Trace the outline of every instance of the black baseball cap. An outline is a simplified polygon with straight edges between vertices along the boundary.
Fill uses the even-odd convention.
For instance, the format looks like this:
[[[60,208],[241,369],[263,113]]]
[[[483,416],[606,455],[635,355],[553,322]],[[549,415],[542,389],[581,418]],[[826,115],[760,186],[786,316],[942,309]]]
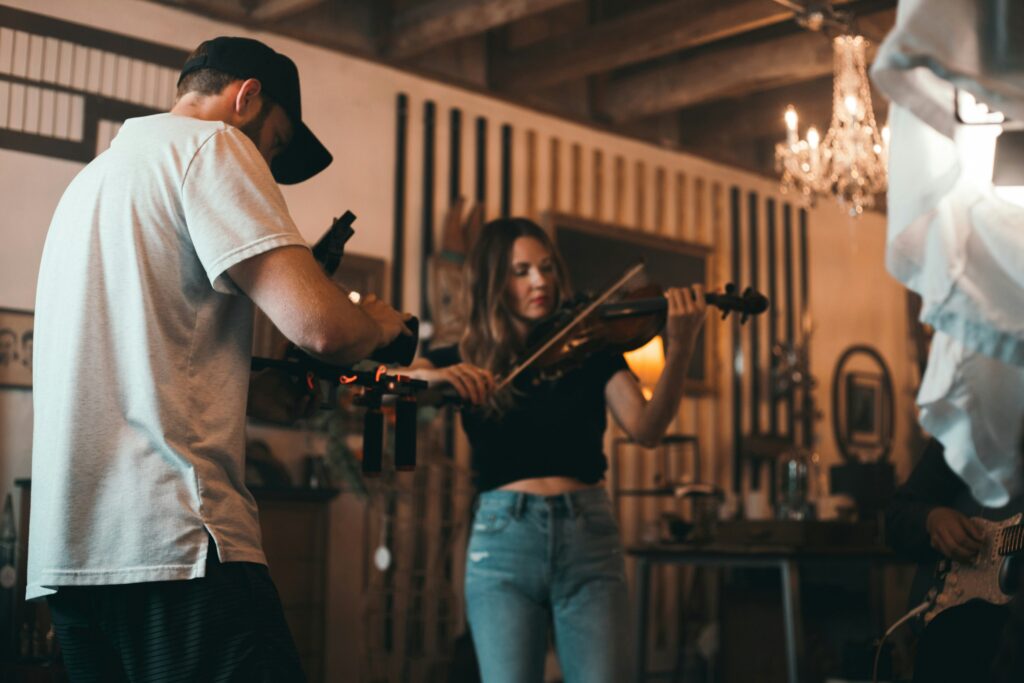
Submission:
[[[205,42],[205,54],[189,59],[182,68],[178,82],[189,73],[205,68],[220,71],[242,79],[254,78],[260,81],[264,93],[283,108],[293,125],[293,137],[287,148],[275,157],[271,165],[273,177],[279,184],[295,184],[308,179],[326,168],[334,158],[302,121],[298,70],[292,60],[257,40],[237,37],[218,37]]]

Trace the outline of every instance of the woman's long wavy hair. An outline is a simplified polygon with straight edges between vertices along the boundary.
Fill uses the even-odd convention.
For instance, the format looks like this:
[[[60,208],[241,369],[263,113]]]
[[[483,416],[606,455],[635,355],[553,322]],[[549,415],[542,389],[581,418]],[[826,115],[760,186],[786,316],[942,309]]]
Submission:
[[[471,251],[467,265],[468,299],[465,310],[469,312],[468,324],[460,343],[460,354],[465,361],[489,370],[496,376],[504,375],[510,370],[524,350],[524,341],[518,337],[513,323],[514,315],[508,294],[513,245],[519,237],[530,237],[539,241],[551,255],[555,270],[556,290],[553,294],[556,308],[571,295],[566,266],[546,231],[527,218],[500,218],[485,224]],[[500,414],[514,403],[512,392],[501,392],[492,399],[490,408]]]

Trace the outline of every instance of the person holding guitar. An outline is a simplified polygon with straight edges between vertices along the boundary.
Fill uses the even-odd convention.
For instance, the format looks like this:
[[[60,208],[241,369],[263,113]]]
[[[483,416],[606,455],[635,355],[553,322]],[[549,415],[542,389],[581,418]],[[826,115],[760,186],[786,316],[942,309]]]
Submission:
[[[911,605],[917,605],[927,600],[934,604],[925,612],[926,627],[920,634],[914,666],[914,683],[933,683],[959,681],[981,682],[992,680],[993,663],[999,650],[1009,611],[1004,603],[1010,599],[999,592],[997,567],[993,567],[985,581],[971,577],[971,584],[985,584],[974,597],[966,594],[957,598],[958,586],[968,588],[968,572],[981,570],[998,538],[998,526],[982,520],[1007,520],[1024,510],[1024,500],[1018,497],[1000,509],[984,508],[972,498],[967,486],[949,467],[945,460],[943,445],[932,438],[908,479],[896,492],[886,515],[886,540],[898,553],[921,563],[911,588]],[[943,563],[956,563],[959,573],[955,580],[948,574],[943,585],[935,585],[936,566]],[[947,608],[950,603],[965,602]]]
[[[406,374],[438,384],[450,384],[472,407],[464,410],[462,424],[470,442],[478,497],[468,548],[465,587],[468,618],[484,683],[530,683],[542,681],[550,626],[566,683],[619,683],[630,679],[631,648],[623,549],[616,521],[602,482],[607,465],[603,450],[607,407],[623,430],[640,445],[655,446],[678,411],[686,373],[707,311],[702,285],[668,290],[665,368],[649,401],[620,353],[599,350],[554,381],[521,381],[495,392],[496,378],[505,376],[525,353],[529,332],[569,298],[566,267],[548,235],[536,224],[524,218],[502,218],[485,225],[469,257],[469,324],[458,346],[438,349],[415,361]]]

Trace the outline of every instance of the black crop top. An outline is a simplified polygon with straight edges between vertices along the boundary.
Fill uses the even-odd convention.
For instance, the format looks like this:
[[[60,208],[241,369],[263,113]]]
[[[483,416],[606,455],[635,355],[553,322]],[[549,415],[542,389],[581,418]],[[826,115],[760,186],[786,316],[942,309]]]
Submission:
[[[557,381],[530,388],[517,398],[516,404],[500,416],[488,415],[476,408],[463,409],[463,425],[471,446],[474,481],[479,491],[487,491],[521,479],[550,476],[568,476],[590,484],[600,482],[607,468],[603,447],[603,437],[607,425],[605,393],[605,385],[615,373],[628,367],[621,354],[597,353],[590,356],[583,365]],[[461,362],[457,347],[445,347],[427,353],[425,357],[438,368]]]

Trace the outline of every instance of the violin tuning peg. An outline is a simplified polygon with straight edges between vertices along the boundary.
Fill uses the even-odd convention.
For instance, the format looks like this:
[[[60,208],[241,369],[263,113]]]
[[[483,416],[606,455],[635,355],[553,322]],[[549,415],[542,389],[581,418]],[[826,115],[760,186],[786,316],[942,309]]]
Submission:
[[[722,320],[726,319],[729,315],[730,311],[730,309],[724,309],[722,312],[721,318]]]
[[[733,294],[736,292],[737,288],[734,283],[730,282],[725,285],[724,290],[726,294]]]
[[[741,325],[746,323],[749,318],[749,314],[745,312],[741,314],[741,318],[740,321]]]

